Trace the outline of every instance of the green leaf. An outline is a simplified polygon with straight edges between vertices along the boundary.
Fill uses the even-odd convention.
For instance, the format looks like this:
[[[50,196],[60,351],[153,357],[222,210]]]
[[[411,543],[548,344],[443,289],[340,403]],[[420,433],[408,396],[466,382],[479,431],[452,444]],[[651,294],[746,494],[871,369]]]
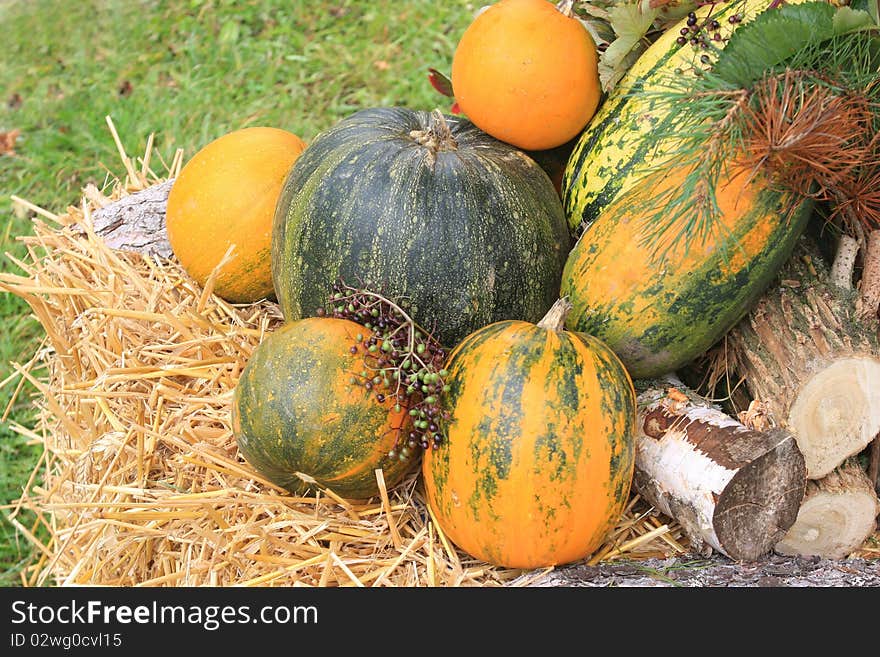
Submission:
[[[778,65],[811,43],[818,43],[832,37],[835,8],[826,2],[810,2],[797,5],[784,5],[777,9],[767,9],[752,21],[736,30],[720,55],[713,69],[714,74],[739,88],[748,88],[768,70]]]
[[[727,46],[721,53],[713,69],[713,73],[725,81],[741,88],[747,88],[768,71],[784,63],[797,54],[837,36],[875,27],[875,21],[867,11],[846,6],[837,8],[825,1],[815,1],[796,5],[784,5],[777,9],[767,9],[751,22],[739,28],[732,36]],[[876,7],[877,0],[867,0]]]
[[[608,10],[609,20],[616,37],[599,57],[599,72],[603,90],[608,91],[613,88],[642,52],[646,46],[642,41],[658,16],[659,10],[651,7],[649,0],[636,0],[629,2],[615,5]]]
[[[832,21],[834,34],[843,34],[857,30],[875,26],[875,21],[867,11],[861,10],[855,10],[848,6],[841,6],[835,13]]]
[[[238,21],[231,19],[224,22],[221,27],[218,39],[220,43],[227,44],[234,44],[239,40],[240,34],[240,27]]]
[[[871,17],[875,25],[880,25],[880,0],[851,0],[849,5],[852,9],[866,11]]]

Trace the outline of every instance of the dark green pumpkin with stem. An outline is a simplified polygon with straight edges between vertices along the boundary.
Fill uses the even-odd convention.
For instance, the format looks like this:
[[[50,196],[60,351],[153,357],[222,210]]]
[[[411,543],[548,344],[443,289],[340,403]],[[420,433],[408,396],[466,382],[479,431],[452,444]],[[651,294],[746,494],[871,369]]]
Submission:
[[[313,315],[324,306],[333,283],[341,280],[384,291],[408,302],[408,312],[450,349],[473,330],[502,319],[539,320],[557,298],[564,263],[572,243],[560,200],[548,175],[525,153],[484,133],[464,118],[401,108],[375,108],[358,111],[316,137],[289,172],[276,207],[273,230],[272,268],[275,293],[287,321]]]

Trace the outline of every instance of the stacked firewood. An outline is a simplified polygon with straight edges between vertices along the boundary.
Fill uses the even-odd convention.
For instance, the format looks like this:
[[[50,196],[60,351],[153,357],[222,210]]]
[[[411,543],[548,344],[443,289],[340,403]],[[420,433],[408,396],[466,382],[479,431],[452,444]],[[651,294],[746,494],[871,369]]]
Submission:
[[[779,276],[751,312],[706,356],[679,374],[691,387],[675,379],[647,384],[641,393],[635,487],[662,512],[680,521],[695,548],[706,552],[714,549],[738,560],[751,560],[773,549],[780,554],[843,558],[857,550],[876,529],[880,508],[878,470],[880,463],[880,348],[878,344],[878,307],[880,303],[880,231],[872,231],[860,242],[845,234],[833,241],[826,236],[805,235]],[[836,243],[836,253],[824,254],[819,244]]]

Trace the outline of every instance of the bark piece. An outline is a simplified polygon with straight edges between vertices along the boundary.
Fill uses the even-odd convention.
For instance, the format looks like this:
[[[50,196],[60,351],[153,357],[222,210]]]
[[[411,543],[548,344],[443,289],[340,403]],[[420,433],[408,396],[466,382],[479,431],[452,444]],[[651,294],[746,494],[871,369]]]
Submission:
[[[715,550],[737,561],[753,561],[770,551],[795,521],[806,483],[804,459],[792,434],[779,428],[763,431],[751,430],[678,382],[673,380],[661,384],[653,383],[639,394],[634,484],[639,493],[659,510],[678,521],[696,551],[705,555]]]
[[[773,423],[793,433],[805,458],[808,479],[823,478],[847,458],[862,451],[880,431],[880,353],[876,319],[860,319],[856,311],[857,292],[832,285],[828,267],[808,241],[802,240],[774,286],[770,288],[746,317],[727,334],[725,343],[728,366],[735,371],[735,379],[743,380],[751,398],[764,404]]]
[[[839,241],[836,255],[830,271],[830,280],[832,284],[841,289],[846,290],[852,289],[852,279],[854,270],[855,260],[858,253],[859,245],[857,240],[848,235],[844,234]]]
[[[166,230],[166,210],[168,196],[174,179],[172,178],[121,198],[95,210],[91,215],[95,233],[103,239],[113,249],[143,253],[164,258],[169,258],[173,254]]]
[[[880,505],[872,483],[855,459],[848,459],[844,464],[820,480],[809,481],[795,522],[783,538],[775,547],[776,552],[787,555],[816,556],[833,559],[842,559],[859,549],[876,529],[876,518],[880,510]]]
[[[875,490],[880,495],[880,435],[878,435],[871,445],[869,456],[868,478],[874,484]]]
[[[858,317],[862,320],[877,320],[878,310],[880,306],[880,230],[874,230],[868,234],[863,266],[863,272],[859,287],[860,293],[856,305]]]

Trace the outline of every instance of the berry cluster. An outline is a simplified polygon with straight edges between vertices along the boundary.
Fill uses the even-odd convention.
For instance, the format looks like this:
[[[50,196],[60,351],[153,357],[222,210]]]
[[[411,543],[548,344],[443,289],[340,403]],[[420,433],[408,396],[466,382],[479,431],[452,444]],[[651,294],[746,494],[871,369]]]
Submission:
[[[695,48],[708,50],[712,42],[719,43],[725,40],[720,30],[722,24],[713,16],[711,11],[702,19],[698,18],[695,12],[692,11],[688,14],[685,27],[680,28],[680,35],[676,40],[678,44],[682,46],[689,44]],[[735,24],[742,21],[742,14],[734,13],[728,17],[728,23]],[[705,3],[715,6],[716,2]]]
[[[347,319],[362,325],[369,333],[356,335],[356,346],[351,346],[351,353],[363,355],[363,370],[349,380],[352,385],[362,385],[380,404],[393,399],[395,412],[407,411],[410,421],[399,428],[398,440],[388,457],[406,460],[415,455],[418,449],[438,448],[443,438],[438,423],[449,418],[449,413],[441,408],[442,395],[450,390],[446,380],[448,373],[444,368],[447,352],[433,335],[415,323],[404,308],[408,305],[405,300],[396,303],[382,294],[350,286],[340,280],[334,287],[326,308],[319,308],[316,315]]]

